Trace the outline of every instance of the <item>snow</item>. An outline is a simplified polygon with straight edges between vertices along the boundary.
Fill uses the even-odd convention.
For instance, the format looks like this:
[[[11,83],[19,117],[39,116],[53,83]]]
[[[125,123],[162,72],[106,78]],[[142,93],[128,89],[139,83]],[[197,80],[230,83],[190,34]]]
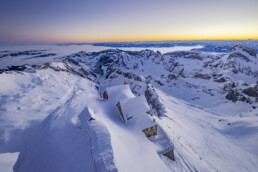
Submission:
[[[129,125],[134,125],[139,128],[139,131],[141,131],[148,128],[153,127],[157,124],[146,114],[141,114],[143,115],[133,116],[133,118],[126,122],[129,122],[128,126]]]
[[[127,118],[134,117],[141,115],[146,115],[147,112],[151,110],[150,109],[148,105],[144,96],[137,96],[137,97],[125,99],[120,101],[120,103],[123,113]]]
[[[146,48],[142,47],[126,47],[128,48],[124,47],[119,47],[119,49],[126,51],[141,51],[147,49],[149,49],[153,51],[158,51],[163,54],[168,52],[179,51],[190,51],[188,50],[203,48],[203,46],[199,45],[195,45],[197,46],[183,46],[167,47],[158,47],[160,48],[150,47]]]
[[[1,171],[6,172],[12,172],[13,170],[13,166],[15,163],[18,157],[19,153],[17,152],[15,153],[1,153],[0,156],[0,163]]]
[[[96,119],[97,119],[97,117],[95,113],[94,114],[93,110],[87,107],[81,112],[82,113],[78,116],[80,117],[80,121],[86,122],[90,120],[91,118]]]
[[[46,57],[35,57],[38,55],[28,55],[30,56],[23,55],[16,57],[12,57],[8,56],[3,58],[0,58],[0,69],[8,66],[15,65],[15,66],[20,65],[26,64],[33,65],[47,63],[45,62],[57,61],[64,56],[80,52],[80,51],[91,52],[96,52],[111,49],[117,49],[117,48],[106,46],[96,46],[88,44],[77,45],[75,44],[68,45],[56,44],[43,44],[31,45],[27,44],[29,45],[0,45],[0,52],[6,51],[11,52],[27,51],[32,50],[38,50],[43,52],[43,54],[57,54],[52,56]],[[163,47],[157,48],[151,47],[147,48],[150,49],[154,51],[159,51],[163,53],[175,51],[180,50],[190,50],[196,48],[202,48],[202,46],[177,46],[175,47]],[[139,51],[147,49],[144,47],[136,48],[132,48],[123,47],[119,48],[119,49],[127,51]]]
[[[107,124],[108,129],[111,134],[111,141],[114,153],[115,161],[118,171],[123,171],[127,172],[134,171],[160,171],[158,170],[165,171],[170,171],[169,169],[159,157],[156,151],[158,147],[147,139],[144,133],[140,130],[138,125],[132,120],[125,124],[121,121],[119,117],[119,113],[115,106],[110,106],[115,103],[110,100],[105,102],[106,106],[104,108],[105,112],[113,118],[108,118],[102,121]]]
[[[127,84],[123,85],[119,85],[111,87],[106,88],[107,94],[108,94],[108,98],[113,100],[117,102],[122,100],[125,99],[134,97],[133,93],[132,93],[129,85]]]
[[[163,92],[159,90],[159,94],[163,100],[164,99],[166,110],[166,117],[160,118],[155,118],[158,124],[162,126],[170,138],[175,138],[174,143],[176,154],[175,153],[176,161],[177,171],[183,168],[187,171],[194,171],[198,169],[198,171],[255,171],[257,166],[257,145],[252,147],[252,151],[246,151],[243,144],[239,144],[239,137],[246,134],[235,131],[237,134],[237,138],[228,137],[223,134],[225,132],[220,128],[225,125],[231,133],[235,130],[231,125],[223,124],[218,121],[226,116],[218,116],[193,107],[191,108],[184,102],[168,96]],[[256,127],[252,126],[245,131],[250,133],[249,139],[245,137],[243,142],[248,143],[254,143],[251,138],[252,136],[257,142],[257,134],[255,134],[258,128],[257,125],[250,121],[256,117],[252,117],[248,121],[257,126]],[[247,127],[242,121],[240,125]],[[254,123],[258,123],[256,119]],[[239,163],[244,161],[245,159],[245,163]],[[249,149],[250,145],[248,145]]]
[[[245,81],[251,84],[257,83],[252,76],[247,77],[244,73],[235,74],[226,69],[219,71],[207,68],[203,68],[203,64],[211,60],[205,53],[201,53],[203,60],[179,58],[172,58],[168,55],[153,57],[149,51],[143,52],[144,58],[137,58],[125,52],[121,53],[127,64],[117,69],[139,76],[141,81],[119,75],[115,77],[116,73],[109,74],[115,78],[107,78],[100,75],[83,77],[66,71],[56,71],[50,68],[19,72],[11,71],[0,74],[0,169],[4,171],[56,171],[109,171],[113,172],[154,171],[255,171],[258,167],[258,151],[257,147],[258,139],[258,109],[253,109],[253,105],[242,102],[232,102],[223,98],[223,93],[217,91],[224,87],[224,83],[216,83],[211,79],[204,79],[192,77],[196,72],[214,74],[211,72],[220,72],[239,84],[238,88],[245,89],[240,85]],[[78,57],[81,67],[71,63],[57,62],[51,63],[51,67],[67,70],[67,65],[77,71],[82,68],[91,71],[100,56],[86,56]],[[158,99],[164,109],[161,116],[145,114],[150,109],[143,95],[147,85],[153,87],[154,97]],[[158,135],[148,138],[141,130],[154,125],[158,125]],[[119,100],[124,113],[127,117],[134,116],[129,121],[122,122],[116,105]],[[174,147],[175,161],[171,161],[161,153]],[[168,74],[176,74],[184,68],[184,76],[167,82]],[[242,65],[255,69],[255,63],[246,63],[241,60],[233,59]],[[221,62],[228,63],[227,55],[220,54]],[[106,88],[109,98],[105,101],[101,95]],[[170,71],[167,70],[173,63],[177,63],[177,68]],[[102,66],[104,73],[108,70],[108,66]],[[141,67],[133,69],[135,64]],[[95,119],[90,121],[91,116]],[[14,64],[18,61],[14,60]]]
[[[25,73],[16,75],[8,74],[0,75],[8,81],[0,86],[5,89],[0,95],[6,94],[8,89],[8,96],[12,97],[19,90],[23,91],[25,95],[15,98],[8,98],[8,105],[2,98],[1,111],[1,129],[4,137],[1,141],[1,155],[7,159],[6,153],[10,150],[15,150],[20,152],[18,159],[14,166],[14,171],[83,171],[87,170],[94,171],[126,171],[143,171],[141,170],[155,171],[159,170],[166,171],[170,171],[156,152],[157,146],[147,139],[137,125],[126,125],[119,120],[119,113],[115,105],[115,100],[110,99],[107,101],[100,100],[97,90],[95,90],[94,84],[87,80],[65,72],[56,72],[50,69],[46,69],[31,73]],[[95,116],[96,120],[91,121],[87,121],[89,115]],[[11,80],[16,87],[7,87]],[[32,107],[29,102],[37,102]],[[75,86],[76,92],[74,96],[73,86]],[[9,168],[6,162],[3,168]],[[7,105],[14,108],[8,110]],[[25,79],[18,80],[21,76]],[[128,90],[128,84],[124,86]],[[21,107],[18,111],[16,107]],[[40,96],[34,96],[40,93]],[[25,107],[29,106],[30,110]],[[31,82],[32,80],[38,82]],[[28,82],[30,84],[24,85]],[[129,92],[129,95],[133,94]],[[91,141],[92,147],[90,146]],[[39,81],[44,80],[44,82]]]

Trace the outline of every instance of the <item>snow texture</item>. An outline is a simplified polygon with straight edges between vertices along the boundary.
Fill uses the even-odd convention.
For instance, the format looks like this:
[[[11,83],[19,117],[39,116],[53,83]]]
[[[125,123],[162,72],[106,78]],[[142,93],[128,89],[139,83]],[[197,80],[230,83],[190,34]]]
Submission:
[[[225,49],[230,45],[232,49],[229,53],[217,53],[193,51],[178,51],[163,54],[149,50],[138,51],[108,50],[100,52],[78,52],[84,49],[77,45],[68,45],[54,51],[50,45],[51,52],[45,53],[25,46],[22,53],[11,53],[7,56],[0,58],[1,67],[0,82],[0,171],[32,172],[37,171],[61,172],[70,171],[110,172],[175,171],[240,171],[258,171],[258,107],[257,90],[258,73],[257,69],[258,59],[253,50],[240,46],[231,46],[234,42],[226,42]],[[143,134],[142,129],[153,124],[158,127],[158,135],[148,138]],[[119,100],[127,117],[134,116],[124,123],[120,118],[120,114],[116,105]],[[163,153],[174,147],[175,162],[168,159]],[[33,56],[39,56],[50,53],[60,54],[60,58],[55,56],[39,57],[39,61],[25,58]],[[106,100],[102,97],[105,89],[110,97]],[[221,42],[215,42],[216,46],[222,49]],[[145,113],[150,109],[153,117]],[[41,64],[47,61],[42,58],[48,58],[49,63]],[[64,55],[58,53],[65,49]],[[9,65],[24,65],[14,67]],[[39,50],[43,47],[36,47]],[[71,55],[67,53],[76,53]]]

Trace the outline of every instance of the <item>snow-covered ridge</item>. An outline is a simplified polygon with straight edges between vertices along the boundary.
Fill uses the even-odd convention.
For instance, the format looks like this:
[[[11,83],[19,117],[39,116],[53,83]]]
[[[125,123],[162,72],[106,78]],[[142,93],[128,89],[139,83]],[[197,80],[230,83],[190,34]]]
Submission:
[[[257,54],[258,50],[258,41],[256,40],[216,40],[218,41],[212,40],[201,40],[199,41],[147,41],[127,42],[119,42],[95,43],[92,45],[97,46],[104,46],[121,48],[122,47],[144,47],[148,48],[153,47],[165,47],[186,46],[201,46],[197,48],[194,49],[198,51],[215,52],[230,52],[231,48],[235,45],[241,45],[252,48]]]
[[[229,86],[233,84],[239,86],[239,88],[234,88],[242,93],[242,90],[248,89],[256,85],[256,81],[258,80],[258,69],[257,71],[258,60],[251,49],[245,48],[242,46],[234,46],[229,54],[215,54],[196,52],[188,52],[182,51],[162,54],[148,50],[137,52],[128,52],[120,50],[111,50],[95,53],[86,53],[82,52],[66,57],[81,61],[89,66],[97,74],[112,79],[119,75],[139,81],[150,82],[151,80],[156,84],[161,86],[166,85],[171,85],[168,87],[177,87],[176,85],[182,84],[186,87],[192,87],[198,89],[204,90],[204,92],[210,95],[214,95],[216,93],[210,93],[213,91],[217,92],[223,97],[225,97],[229,91]],[[244,93],[239,100],[246,101],[251,104],[256,104],[257,100]],[[92,59],[90,60],[84,60],[86,59]]]
[[[255,171],[258,166],[257,134],[258,130],[258,72],[257,67],[258,61],[252,50],[241,46],[235,46],[230,53],[222,54],[217,54],[192,51],[181,51],[163,54],[148,50],[136,52],[117,50],[110,50],[92,53],[82,52],[63,57],[59,62],[51,62],[41,65],[32,66],[28,65],[9,67],[1,70],[0,79],[0,137],[0,153],[5,159],[10,158],[14,166],[14,171],[158,171]],[[105,90],[113,86],[123,85],[128,83],[128,89],[132,90],[134,96],[145,98],[149,105],[154,119],[158,126],[158,135],[148,139],[136,126],[141,124],[130,119],[127,124],[121,120],[115,99],[103,100],[102,95]],[[171,144],[175,145],[175,161],[172,161],[162,154],[164,148]],[[10,166],[10,162],[4,161],[1,165],[6,168]],[[113,90],[113,95],[120,94]]]

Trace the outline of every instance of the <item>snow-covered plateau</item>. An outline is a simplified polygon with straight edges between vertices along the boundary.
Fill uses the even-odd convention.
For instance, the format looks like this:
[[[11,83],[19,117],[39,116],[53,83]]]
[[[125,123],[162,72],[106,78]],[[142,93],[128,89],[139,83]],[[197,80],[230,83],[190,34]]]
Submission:
[[[1,50],[0,67],[0,171],[31,172],[104,172],[108,171],[117,172],[159,172],[172,171],[179,172],[184,171],[255,172],[258,168],[258,59],[255,51],[245,46],[235,45],[226,53],[218,53],[203,51],[178,51],[162,53],[150,50],[132,51],[112,49],[95,52],[73,50],[62,53],[63,48],[57,51],[35,50],[25,49],[19,52]],[[146,127],[153,124],[157,130],[149,135],[142,131]],[[173,149],[174,161],[164,154]]]

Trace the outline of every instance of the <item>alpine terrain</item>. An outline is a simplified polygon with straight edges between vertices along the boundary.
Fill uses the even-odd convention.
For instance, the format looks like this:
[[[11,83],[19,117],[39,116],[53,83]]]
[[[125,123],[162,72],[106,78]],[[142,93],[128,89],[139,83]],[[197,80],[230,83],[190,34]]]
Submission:
[[[190,171],[255,172],[258,168],[258,61],[257,54],[246,46],[236,45],[231,48],[230,52],[216,53],[195,50],[191,51],[178,51],[163,53],[151,50],[131,51],[112,49],[96,52],[88,52],[82,51],[68,55],[62,56],[43,64],[28,64],[3,66],[0,70],[0,171],[31,172],[72,172],[107,172],[127,172]],[[36,51],[28,51],[19,55],[33,55],[39,56],[40,52]],[[8,57],[8,52],[1,52],[3,59]],[[56,54],[48,54],[40,57],[45,58]]]

